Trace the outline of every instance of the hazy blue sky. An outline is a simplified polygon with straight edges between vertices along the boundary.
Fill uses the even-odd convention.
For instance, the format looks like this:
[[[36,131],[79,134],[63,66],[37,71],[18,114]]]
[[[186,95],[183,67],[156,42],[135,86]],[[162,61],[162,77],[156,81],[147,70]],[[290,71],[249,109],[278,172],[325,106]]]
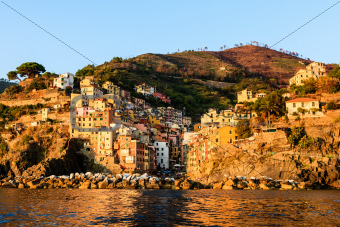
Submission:
[[[127,58],[146,53],[165,53],[206,47],[210,50],[218,50],[222,46],[233,47],[235,43],[245,43],[254,40],[272,45],[338,1],[291,0],[283,1],[252,1],[203,0],[141,1],[109,1],[105,0],[97,1],[54,1],[38,0],[34,1],[0,0],[0,77],[7,78],[7,72],[13,70],[22,63],[32,61],[43,64],[47,71],[59,73],[69,72],[74,73],[79,69],[91,63],[4,5],[1,1],[9,5],[90,59],[97,64],[101,64],[105,61],[109,61],[115,56]],[[297,52],[316,61],[328,63],[340,62],[340,22],[340,3],[277,45],[277,49],[282,48]]]

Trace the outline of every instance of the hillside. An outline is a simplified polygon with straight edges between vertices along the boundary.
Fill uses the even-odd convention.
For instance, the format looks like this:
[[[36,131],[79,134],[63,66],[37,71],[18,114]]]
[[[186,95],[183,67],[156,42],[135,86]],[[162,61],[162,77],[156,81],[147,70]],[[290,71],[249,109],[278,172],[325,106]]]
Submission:
[[[244,78],[255,77],[259,77],[265,79],[275,78],[282,83],[288,82],[288,79],[294,75],[299,69],[304,68],[306,64],[312,62],[300,58],[267,48],[251,45],[247,45],[216,52],[208,51],[187,51],[179,53],[169,54],[144,54],[130,60],[140,64],[151,67],[155,71],[169,75],[176,74],[186,78],[190,78],[209,79],[218,81],[233,82],[238,82]]]
[[[5,89],[11,86],[17,84],[15,83],[7,81],[9,80],[4,79],[0,79],[0,94],[4,92]]]
[[[181,109],[185,107],[189,116],[193,117],[198,116],[210,108],[226,109],[236,102],[236,95],[238,91],[247,88],[257,91],[261,90],[264,92],[270,91],[275,89],[274,84],[286,83],[289,78],[294,75],[297,70],[305,67],[306,60],[263,47],[247,45],[218,52],[206,51],[185,51],[180,53],[168,54],[145,54],[129,59],[124,60],[118,57],[113,58],[111,61],[96,67],[90,65],[80,70],[76,73],[76,77],[81,78],[94,75],[97,79],[98,83],[101,84],[108,80],[113,82],[124,89],[133,92],[136,84],[146,83],[156,87],[159,92],[162,92],[171,97],[172,105],[176,108]],[[155,104],[154,100],[146,100],[152,104]],[[225,82],[223,83],[214,83],[214,81]],[[133,96],[140,97],[135,92]],[[158,102],[157,105],[166,105]]]
[[[274,50],[267,48],[249,45],[245,46],[234,48],[219,52],[215,52],[215,54],[219,55],[222,60],[231,64],[237,67],[248,71],[253,74],[257,74],[268,78],[273,78],[277,79],[282,82],[287,82],[299,69],[303,69],[308,64],[312,62],[301,58],[290,55]]]

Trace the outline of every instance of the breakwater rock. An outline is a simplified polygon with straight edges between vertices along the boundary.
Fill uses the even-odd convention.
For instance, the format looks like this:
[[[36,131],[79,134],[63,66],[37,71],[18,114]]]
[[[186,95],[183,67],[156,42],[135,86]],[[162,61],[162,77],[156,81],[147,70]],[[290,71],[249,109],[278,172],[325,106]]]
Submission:
[[[263,176],[259,178],[251,177],[248,179],[242,176],[234,177],[226,177],[221,181],[210,183],[203,183],[203,181],[197,180],[196,181],[185,178],[162,178],[151,176],[147,174],[139,175],[141,174],[117,174],[115,175],[103,173],[95,173],[88,172],[86,173],[78,173],[67,175],[58,176],[52,175],[48,177],[22,176],[18,176],[14,177],[10,176],[0,180],[0,188],[13,188],[48,189],[61,188],[70,189],[125,189],[170,189],[177,190],[181,189],[185,190],[190,189],[251,189],[274,190],[287,190],[320,189],[326,187],[319,187],[321,185],[304,182],[296,182],[293,180],[284,181],[276,180]],[[327,189],[335,189],[338,187],[328,186]]]

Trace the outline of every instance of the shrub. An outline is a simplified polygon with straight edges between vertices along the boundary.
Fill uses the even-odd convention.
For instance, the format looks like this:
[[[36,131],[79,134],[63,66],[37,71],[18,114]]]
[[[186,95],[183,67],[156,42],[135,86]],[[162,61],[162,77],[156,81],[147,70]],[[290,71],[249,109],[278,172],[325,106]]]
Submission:
[[[326,104],[326,110],[334,110],[338,108],[338,105],[334,102],[332,101]]]
[[[8,153],[9,149],[8,145],[1,136],[0,139],[0,158],[1,158],[6,154]]]
[[[302,137],[306,135],[305,128],[302,126],[293,126],[290,133],[289,134],[288,139],[289,143],[294,144],[292,145],[297,145]]]
[[[23,135],[20,142],[19,143],[20,145],[24,145],[28,144],[32,139],[33,141],[33,137],[32,137],[28,135]]]
[[[314,142],[314,138],[309,137],[306,135],[304,135],[300,140],[298,143],[298,146],[302,148],[306,148],[313,144],[314,144],[315,140]]]
[[[251,129],[249,120],[243,120],[239,122],[238,123],[235,130],[236,134],[238,134],[241,139],[243,139],[248,138],[252,136],[252,131]]]
[[[46,89],[47,88],[45,83],[43,79],[41,78],[37,78],[33,80],[29,86],[28,85],[27,91],[31,91],[35,89],[38,90]]]
[[[340,123],[340,117],[338,117],[334,119],[334,123]]]

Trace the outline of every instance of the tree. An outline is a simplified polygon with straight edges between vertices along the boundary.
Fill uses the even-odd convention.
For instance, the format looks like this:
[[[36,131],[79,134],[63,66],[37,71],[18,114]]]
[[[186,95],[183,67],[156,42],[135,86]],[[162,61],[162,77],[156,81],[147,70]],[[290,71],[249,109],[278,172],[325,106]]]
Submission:
[[[59,76],[55,73],[45,72],[46,73],[42,74],[42,78],[44,78],[46,86],[49,87],[53,84],[54,77],[55,78]]]
[[[340,79],[340,66],[338,65],[336,65],[334,69],[329,73],[329,76],[332,77],[339,79]]]
[[[238,122],[235,130],[235,133],[242,139],[248,138],[252,136],[252,131],[251,129],[249,120],[242,120]]]
[[[17,68],[17,73],[20,74],[21,77],[27,76],[28,78],[32,78],[37,75],[46,71],[43,65],[39,64],[35,62],[26,62],[28,63],[24,63],[18,67]]]
[[[7,75],[9,80],[15,80],[18,79],[21,83],[21,79],[19,77],[17,72],[15,71],[9,71]]]
[[[326,104],[326,110],[334,110],[338,108],[338,106],[334,101],[330,101],[330,102]]]
[[[123,61],[124,60],[120,57],[114,57],[111,61],[114,63],[122,63]]]
[[[73,88],[71,86],[67,86],[65,89],[65,93],[69,95],[70,94],[72,93]]]
[[[76,72],[75,76],[81,78],[85,78],[87,76],[93,76],[94,74],[94,67],[91,65],[89,65],[83,68],[84,69],[80,69]]]
[[[263,113],[267,115],[268,122],[268,125],[270,125],[270,118],[271,114],[275,115],[276,116],[283,116],[285,113],[285,100],[282,94],[283,91],[279,90],[281,91],[274,91],[268,95],[263,98],[256,100],[255,105],[255,110],[259,116],[262,112]]]
[[[291,130],[288,134],[288,142],[292,144],[293,145],[297,145],[301,139],[302,138],[306,135],[306,132],[304,127],[300,125],[301,126],[293,126]]]

